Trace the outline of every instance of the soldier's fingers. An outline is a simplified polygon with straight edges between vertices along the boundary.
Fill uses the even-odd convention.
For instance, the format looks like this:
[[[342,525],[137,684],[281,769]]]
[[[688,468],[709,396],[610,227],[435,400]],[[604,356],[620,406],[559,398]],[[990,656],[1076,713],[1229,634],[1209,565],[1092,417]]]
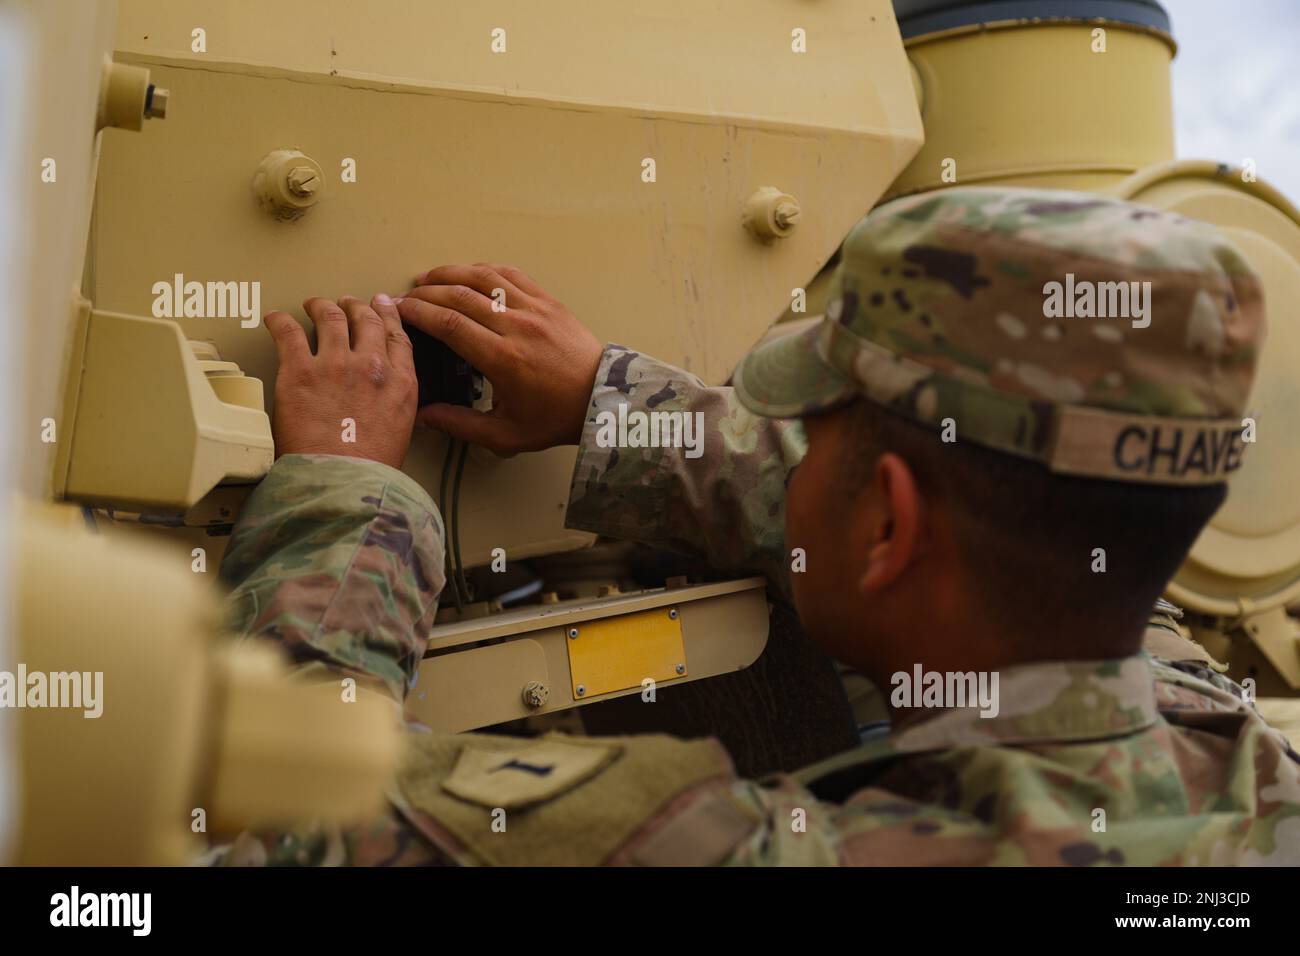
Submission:
[[[348,351],[350,347],[346,313],[336,304],[329,300],[313,296],[304,301],[303,307],[315,325],[317,345],[316,355],[323,356]]]
[[[535,298],[549,301],[552,297],[539,284],[518,267],[507,264],[481,263],[477,265],[485,265],[506,279],[523,292]]]
[[[472,319],[496,333],[504,335],[511,324],[506,313],[493,308],[493,300],[473,289],[463,285],[422,285],[410,291],[403,299],[414,298],[455,311]]]
[[[437,338],[485,374],[491,374],[500,367],[499,358],[503,341],[500,336],[459,312],[409,295],[397,303],[398,312],[403,321]]]
[[[345,296],[338,301],[347,316],[352,350],[369,354],[378,353],[387,354],[385,321],[365,302],[353,296]]]
[[[372,301],[371,307],[383,319],[387,351],[390,362],[395,369],[414,372],[412,344],[404,328],[396,305],[388,295],[379,292]]]
[[[526,297],[520,288],[490,265],[482,262],[472,265],[443,265],[430,270],[418,278],[417,285],[462,285],[477,291],[490,300],[503,301],[505,308],[518,308],[525,304]]]
[[[510,424],[493,415],[464,407],[446,404],[430,404],[418,410],[417,421],[421,424],[445,433],[454,439],[461,439],[503,455],[512,453],[517,450],[514,429]]]
[[[296,364],[302,364],[310,360],[311,356],[310,346],[303,328],[287,311],[272,311],[262,319],[276,346],[280,367]]]

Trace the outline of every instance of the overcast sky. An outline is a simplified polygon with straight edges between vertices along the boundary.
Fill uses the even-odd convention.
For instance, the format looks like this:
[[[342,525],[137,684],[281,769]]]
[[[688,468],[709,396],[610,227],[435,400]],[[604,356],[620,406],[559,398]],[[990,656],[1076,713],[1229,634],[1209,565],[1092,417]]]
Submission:
[[[1172,19],[1179,52],[1172,65],[1178,158],[1205,158],[1237,163],[1248,157],[1256,161],[1259,178],[1279,188],[1291,200],[1300,205],[1300,0],[1161,0]]]

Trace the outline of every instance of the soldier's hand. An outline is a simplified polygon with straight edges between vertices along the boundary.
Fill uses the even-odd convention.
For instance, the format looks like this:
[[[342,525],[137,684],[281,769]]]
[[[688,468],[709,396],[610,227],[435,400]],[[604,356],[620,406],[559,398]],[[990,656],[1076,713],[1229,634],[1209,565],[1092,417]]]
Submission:
[[[268,314],[263,321],[276,342],[279,361],[273,422],[277,454],[331,454],[369,459],[400,468],[410,443],[418,396],[411,346],[394,303],[382,294],[369,305],[354,297],[345,297],[336,302],[312,297],[302,304],[316,328],[317,348],[313,356],[305,332],[293,317],[283,310]]]
[[[491,381],[493,408],[486,413],[444,404],[432,404],[418,411],[419,422],[504,455],[580,442],[591,391],[603,349],[598,339],[561,304],[515,266],[481,264],[436,267],[417,279],[417,287],[397,302],[402,319],[440,340],[482,372]]]

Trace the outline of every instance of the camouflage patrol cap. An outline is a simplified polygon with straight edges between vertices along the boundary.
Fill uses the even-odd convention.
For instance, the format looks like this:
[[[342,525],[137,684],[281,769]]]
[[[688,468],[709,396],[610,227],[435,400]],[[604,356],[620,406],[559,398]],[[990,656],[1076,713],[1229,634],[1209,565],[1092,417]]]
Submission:
[[[796,417],[824,410],[862,396],[911,419],[991,448],[1041,461],[1056,472],[1129,481],[1186,484],[1220,483],[1242,463],[1244,415],[1264,330],[1261,284],[1233,245],[1211,225],[1104,196],[1047,190],[965,187],[901,198],[872,211],[847,237],[833,278],[825,318],[807,331],[768,343],[746,356],[734,378],[737,396],[748,409],[768,417]]]

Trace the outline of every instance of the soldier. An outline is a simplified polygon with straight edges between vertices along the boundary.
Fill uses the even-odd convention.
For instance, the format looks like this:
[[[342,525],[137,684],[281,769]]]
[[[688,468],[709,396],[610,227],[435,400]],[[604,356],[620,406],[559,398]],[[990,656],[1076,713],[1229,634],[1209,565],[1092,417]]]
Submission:
[[[492,265],[437,267],[402,299],[307,301],[320,343],[314,358],[299,326],[284,312],[266,317],[281,354],[274,425],[281,457],[241,513],[223,568],[239,630],[282,642],[301,664],[368,679],[400,700],[420,658],[443,579],[442,523],[428,495],[400,471],[416,396],[402,319],[440,338],[493,380],[493,412],[433,406],[418,411],[421,422],[506,454],[578,442],[568,525],[706,555],[718,568],[761,569],[790,590],[809,637],[871,678],[891,699],[890,735],[804,771],[760,783],[738,779],[716,743],[663,737],[526,739],[413,732],[388,818],[354,830],[241,836],[227,862],[546,864],[1300,864],[1300,758],[1192,643],[1164,630],[1161,659],[1141,650],[1151,606],[1226,493],[1224,481],[1242,460],[1242,421],[1263,331],[1260,285],[1232,246],[1210,226],[1108,198],[1039,190],[960,188],[897,200],[869,214],[846,238],[824,321],[749,354],[726,389],[618,345],[604,347],[564,308],[518,269]],[[703,414],[703,457],[664,447],[605,447],[597,432],[621,404],[627,417],[653,410]],[[357,443],[341,445],[338,421],[356,419]],[[506,289],[508,311],[492,310],[494,288]],[[789,573],[794,548],[806,557],[806,571]]]

